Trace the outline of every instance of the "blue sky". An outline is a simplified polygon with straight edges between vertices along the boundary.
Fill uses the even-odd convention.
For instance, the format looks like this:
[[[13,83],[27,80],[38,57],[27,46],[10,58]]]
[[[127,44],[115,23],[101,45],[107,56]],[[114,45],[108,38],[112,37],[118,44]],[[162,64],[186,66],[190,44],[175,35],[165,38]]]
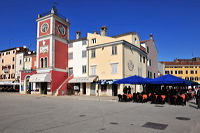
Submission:
[[[70,29],[70,39],[75,39],[75,32],[80,30],[82,33],[82,37],[85,37],[88,32],[92,32],[95,30],[99,31],[99,27],[107,25],[108,29],[108,36],[113,36],[133,31],[138,32],[141,40],[149,39],[149,35],[152,33],[156,42],[156,46],[158,50],[159,61],[172,61],[176,58],[187,59],[194,57],[200,57],[200,15],[200,0],[6,0],[2,0],[0,4],[0,50],[4,50],[10,48],[31,44],[30,49],[32,50],[36,50],[36,24],[37,15],[48,11],[52,8],[54,1],[58,2],[57,8],[59,13],[68,18],[71,24]]]

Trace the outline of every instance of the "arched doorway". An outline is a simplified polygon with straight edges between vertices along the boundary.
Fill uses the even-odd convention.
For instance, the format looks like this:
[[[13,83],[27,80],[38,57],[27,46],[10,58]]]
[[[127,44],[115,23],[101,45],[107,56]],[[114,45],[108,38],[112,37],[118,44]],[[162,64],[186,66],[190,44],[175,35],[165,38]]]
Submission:
[[[25,91],[26,89],[27,94],[31,94],[31,83],[29,82],[30,76],[26,76],[25,85],[25,89],[26,87]]]

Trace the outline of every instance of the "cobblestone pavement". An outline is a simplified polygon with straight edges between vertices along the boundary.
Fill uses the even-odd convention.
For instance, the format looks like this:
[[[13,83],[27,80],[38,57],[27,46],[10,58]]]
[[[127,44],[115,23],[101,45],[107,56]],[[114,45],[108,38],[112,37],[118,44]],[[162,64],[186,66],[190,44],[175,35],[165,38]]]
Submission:
[[[0,93],[0,133],[200,133],[200,110],[196,110],[195,100],[188,101],[186,106],[177,106],[165,104],[163,105],[158,105],[147,103],[117,102],[117,97],[105,97],[83,96],[62,96],[62,97],[38,95],[21,95],[17,93]]]

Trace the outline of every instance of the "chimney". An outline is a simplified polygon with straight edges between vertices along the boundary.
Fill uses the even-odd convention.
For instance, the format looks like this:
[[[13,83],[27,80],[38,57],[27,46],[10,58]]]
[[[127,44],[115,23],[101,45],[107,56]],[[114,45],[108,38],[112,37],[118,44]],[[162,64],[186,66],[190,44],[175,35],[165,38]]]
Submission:
[[[98,34],[98,33],[95,29],[94,34]]]
[[[76,39],[80,39],[81,35],[81,33],[82,32],[78,31],[76,33]]]
[[[107,36],[107,26],[104,26],[100,28],[100,32],[101,36]]]
[[[150,36],[150,40],[153,40],[153,36],[151,32]]]

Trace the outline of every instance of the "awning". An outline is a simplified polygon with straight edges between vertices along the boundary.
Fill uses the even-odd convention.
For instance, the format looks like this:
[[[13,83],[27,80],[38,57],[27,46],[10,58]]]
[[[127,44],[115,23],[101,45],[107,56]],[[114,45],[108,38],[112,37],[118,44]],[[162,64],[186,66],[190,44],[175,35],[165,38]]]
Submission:
[[[30,77],[29,82],[51,82],[51,74],[50,73],[47,73],[43,74],[35,74],[31,76]]]
[[[20,85],[20,83],[13,83],[13,81],[0,81],[0,85]]]
[[[103,84],[101,85],[106,84],[113,84],[114,81],[117,81],[115,80],[100,80],[95,83],[99,84]]]
[[[98,77],[96,76],[94,77],[76,77],[70,80],[69,83],[87,83],[92,82]]]

